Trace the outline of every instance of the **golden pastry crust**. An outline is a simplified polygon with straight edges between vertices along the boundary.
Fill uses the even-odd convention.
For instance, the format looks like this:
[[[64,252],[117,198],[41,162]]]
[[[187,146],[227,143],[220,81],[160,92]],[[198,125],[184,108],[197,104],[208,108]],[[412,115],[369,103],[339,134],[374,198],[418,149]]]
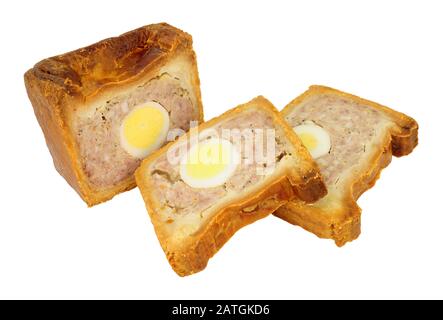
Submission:
[[[401,113],[371,101],[324,86],[311,86],[306,92],[289,103],[281,112],[283,116],[288,115],[292,109],[311,96],[323,94],[331,94],[349,98],[359,103],[364,104],[383,112],[395,125],[390,127],[384,138],[377,146],[376,153],[367,161],[362,175],[353,177],[346,186],[343,199],[333,207],[314,206],[300,201],[293,201],[280,208],[274,215],[303,228],[315,234],[319,237],[333,239],[339,247],[355,239],[359,236],[361,227],[361,211],[356,202],[362,193],[374,186],[375,182],[379,178],[381,170],[389,164],[393,155],[398,157],[410,154],[418,143],[418,125],[415,120]]]
[[[57,170],[86,202],[90,206],[109,200],[117,194],[135,187],[135,181],[133,175],[116,185],[101,190],[90,185],[79,160],[79,151],[72,133],[72,120],[75,113],[133,88],[142,81],[155,77],[162,68],[178,57],[190,66],[189,75],[195,101],[193,101],[199,115],[198,121],[203,122],[203,111],[200,92],[200,87],[195,54],[192,48],[192,39],[190,35],[165,23],[145,26],[116,37],[107,39],[87,47],[41,61],[25,73],[25,85],[35,113],[44,135]]]
[[[222,209],[212,214],[210,219],[194,234],[178,244],[171,241],[170,237],[166,231],[160,218],[161,214],[158,210],[159,205],[150,192],[153,187],[149,178],[146,173],[151,165],[158,157],[167,152],[171,144],[165,146],[144,160],[142,164],[135,173],[137,184],[144,199],[146,207],[153,223],[157,236],[170,263],[176,273],[181,276],[186,276],[203,270],[212,256],[241,228],[270,214],[290,200],[296,198],[309,202],[313,202],[324,196],[327,192],[317,166],[292,130],[269,101],[260,96],[248,103],[239,106],[199,126],[199,132],[216,124],[224,119],[243,112],[247,108],[254,106],[267,110],[277,125],[282,128],[293,147],[292,153],[301,159],[300,166],[296,167],[292,163],[284,168],[284,174],[275,176],[264,188],[246,195],[241,200],[228,201],[224,204]],[[189,132],[184,138],[189,137]]]

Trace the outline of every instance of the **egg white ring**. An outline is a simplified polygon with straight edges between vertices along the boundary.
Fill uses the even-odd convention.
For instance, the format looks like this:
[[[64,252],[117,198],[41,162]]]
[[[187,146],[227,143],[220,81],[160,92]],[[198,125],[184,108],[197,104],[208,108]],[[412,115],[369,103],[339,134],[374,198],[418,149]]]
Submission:
[[[149,101],[138,105],[135,107],[126,115],[121,124],[119,129],[120,143],[123,148],[127,153],[136,158],[142,159],[144,158],[154,151],[160,148],[165,142],[169,131],[170,123],[169,114],[167,110],[160,104],[154,101]],[[127,118],[135,111],[146,107],[150,107],[159,110],[163,116],[163,127],[156,142],[151,145],[147,148],[137,148],[130,145],[127,141],[124,135],[124,124]]]
[[[233,174],[236,170],[241,160],[240,154],[234,145],[229,141],[225,139],[212,138],[204,141],[200,141],[196,144],[192,146],[186,154],[181,158],[180,162],[180,166],[179,170],[181,178],[186,184],[193,188],[211,188],[219,186],[224,184]],[[230,151],[231,158],[229,163],[223,171],[217,175],[209,179],[201,179],[197,180],[191,177],[187,174],[186,167],[188,163],[189,156],[195,154],[193,153],[198,152],[198,148],[208,143],[214,143],[214,139],[219,143],[223,145],[222,150],[226,150],[224,149],[229,147]]]
[[[304,124],[297,126],[293,128],[296,134],[299,135],[304,133],[313,135],[317,141],[317,145],[315,148],[308,150],[313,158],[316,159],[326,154],[330,151],[331,147],[331,141],[329,133],[323,128],[310,121],[306,121]]]

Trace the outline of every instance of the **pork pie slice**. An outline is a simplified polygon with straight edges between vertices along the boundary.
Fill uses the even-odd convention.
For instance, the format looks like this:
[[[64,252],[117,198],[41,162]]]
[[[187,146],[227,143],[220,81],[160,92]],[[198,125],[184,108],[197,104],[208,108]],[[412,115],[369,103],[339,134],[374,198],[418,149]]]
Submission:
[[[290,200],[296,198],[309,202],[315,201],[325,195],[326,190],[316,165],[291,128],[286,124],[272,104],[263,97],[258,97],[248,103],[239,106],[208,122],[204,123],[173,143],[164,147],[147,158],[136,172],[136,179],[161,245],[173,269],[182,277],[200,271],[206,267],[208,261],[228,240],[239,229],[270,214]]]
[[[418,126],[415,120],[401,113],[376,103],[331,88],[320,86],[312,86],[303,94],[291,102],[283,109],[282,114],[287,122],[297,133],[315,158],[328,189],[328,195],[315,203],[309,204],[298,200],[290,202],[278,210],[275,215],[293,224],[298,225],[322,238],[332,238],[339,247],[357,238],[360,233],[360,221],[361,211],[356,202],[359,196],[374,185],[382,169],[390,163],[392,154],[399,157],[409,154],[418,143]]]

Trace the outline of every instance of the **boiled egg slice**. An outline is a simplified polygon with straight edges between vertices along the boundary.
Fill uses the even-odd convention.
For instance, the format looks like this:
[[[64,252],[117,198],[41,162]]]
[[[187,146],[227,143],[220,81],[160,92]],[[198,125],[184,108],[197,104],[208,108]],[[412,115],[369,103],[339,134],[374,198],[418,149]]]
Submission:
[[[295,132],[301,140],[303,144],[308,150],[314,159],[318,158],[326,154],[330,151],[331,147],[331,141],[329,133],[323,128],[311,121],[305,121],[304,123],[298,126],[294,127]]]
[[[169,119],[169,115],[162,105],[154,101],[150,101],[137,106],[129,113],[125,116],[120,127],[120,141],[121,145],[125,151],[134,157],[142,159],[155,150],[161,147],[165,142],[169,128],[170,123]]]
[[[180,175],[182,180],[192,188],[207,188],[216,187],[222,185],[232,176],[240,162],[240,154],[232,143],[228,140],[216,138],[210,138],[194,144],[189,150],[186,155],[184,155],[180,161]]]

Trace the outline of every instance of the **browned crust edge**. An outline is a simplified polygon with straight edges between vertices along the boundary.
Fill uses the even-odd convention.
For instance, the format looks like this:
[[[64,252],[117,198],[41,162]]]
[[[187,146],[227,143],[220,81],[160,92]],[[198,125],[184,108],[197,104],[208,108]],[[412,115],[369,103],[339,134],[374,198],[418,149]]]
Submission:
[[[195,54],[192,48],[192,39],[190,35],[165,23],[161,23],[142,27],[117,37],[106,39],[92,45],[61,55],[41,61],[25,73],[24,77],[26,89],[37,119],[43,132],[56,169],[90,207],[108,200],[120,193],[136,187],[134,177],[130,177],[116,186],[105,189],[97,189],[90,185],[82,169],[76,144],[70,128],[70,115],[85,102],[97,99],[105,92],[109,92],[117,87],[128,86],[147,76],[169,62],[179,52],[184,54],[190,59],[194,93],[196,97],[199,116],[199,122],[203,122],[203,108],[201,100],[200,85]],[[107,65],[112,62],[119,66],[119,71],[112,77],[106,74],[98,73],[104,78],[88,77],[88,73],[94,73],[94,68],[106,52]],[[130,55],[143,53],[145,51],[139,63],[132,65],[133,59]],[[86,68],[82,76],[73,68],[74,64]]]
[[[327,191],[316,165],[293,131],[281,117],[279,113],[271,103],[263,97],[259,96],[251,101],[228,111],[221,116],[213,119],[199,126],[200,131],[234,114],[243,112],[245,107],[257,105],[271,112],[276,122],[282,127],[301,158],[306,159],[301,168],[290,168],[287,174],[275,180],[259,192],[229,205],[213,215],[202,230],[182,243],[179,248],[168,244],[168,238],[161,228],[162,223],[157,217],[155,201],[152,197],[150,191],[151,187],[144,172],[157,157],[167,151],[170,145],[164,147],[145,159],[135,174],[137,183],[156,231],[157,236],[170,264],[176,273],[181,276],[191,275],[204,269],[212,256],[241,228],[270,214],[293,198],[301,197],[307,201],[315,201],[325,195]]]
[[[361,230],[361,210],[355,201],[367,190],[373,187],[378,179],[383,168],[387,167],[391,161],[393,155],[398,157],[410,154],[418,143],[418,123],[410,117],[374,102],[334,89],[322,86],[311,86],[306,92],[289,103],[282,111],[283,116],[289,113],[292,108],[298,105],[309,96],[326,93],[340,95],[368,105],[384,112],[397,125],[391,129],[390,133],[380,145],[376,153],[363,174],[355,179],[350,186],[340,208],[333,211],[326,211],[299,201],[293,201],[280,208],[274,215],[292,224],[299,226],[321,238],[333,239],[338,247],[359,237]]]
[[[289,200],[294,198],[293,186],[285,176],[274,182],[252,198],[248,198],[238,203],[226,207],[215,214],[205,228],[196,235],[189,238],[178,248],[170,248],[167,244],[167,240],[162,236],[161,232],[156,232],[168,260],[174,271],[180,276],[186,276],[194,274],[205,269],[210,258],[214,256],[221,248],[239,229],[267,216],[279,208]],[[152,214],[153,210],[147,207],[152,219],[155,219]]]

